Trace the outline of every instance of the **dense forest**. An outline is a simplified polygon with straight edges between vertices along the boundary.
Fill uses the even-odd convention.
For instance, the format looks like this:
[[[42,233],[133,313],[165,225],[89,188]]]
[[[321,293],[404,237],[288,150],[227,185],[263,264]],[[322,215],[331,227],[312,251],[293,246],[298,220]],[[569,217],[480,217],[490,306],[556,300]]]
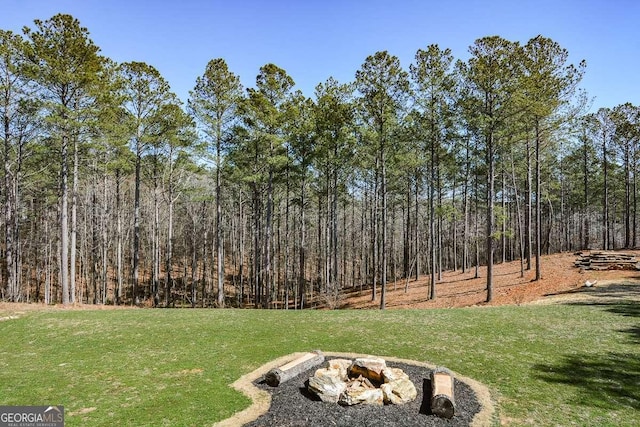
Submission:
[[[628,103],[590,113],[589,96],[579,88],[587,63],[569,64],[568,52],[552,40],[538,35],[524,44],[494,36],[477,39],[469,48],[469,60],[456,60],[450,51],[433,44],[417,51],[414,62],[403,69],[398,58],[383,50],[366,58],[351,82],[319,82],[311,99],[295,88],[294,78],[272,63],[258,69],[254,87],[244,89],[223,58],[212,59],[195,79],[187,104],[182,104],[156,68],[143,62],[116,63],[103,55],[77,19],[65,14],[25,27],[22,35],[0,30],[0,111],[2,115],[1,253],[2,265],[0,296],[5,301],[58,303],[131,304],[154,306],[301,308],[336,305],[345,289],[367,289],[383,309],[388,283],[400,281],[406,288],[421,275],[430,276],[429,297],[435,299],[442,270],[470,270],[486,264],[487,302],[492,300],[492,264],[521,259],[521,270],[534,269],[536,279],[545,274],[541,254],[588,248],[631,248],[638,244],[637,189],[639,108]]]

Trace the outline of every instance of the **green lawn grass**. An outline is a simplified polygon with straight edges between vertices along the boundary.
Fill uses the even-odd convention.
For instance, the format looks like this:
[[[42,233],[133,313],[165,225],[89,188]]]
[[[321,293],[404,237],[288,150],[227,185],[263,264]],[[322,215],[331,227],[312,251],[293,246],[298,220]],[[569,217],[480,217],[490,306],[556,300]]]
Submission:
[[[640,304],[622,302],[609,305],[551,305],[429,310],[349,311],[300,311],[156,309],[114,310],[46,310],[23,313],[20,318],[0,322],[0,405],[65,405],[67,426],[199,426],[212,424],[248,406],[250,401],[227,385],[270,360],[289,353],[317,349],[327,351],[364,353],[412,359],[444,366],[487,385],[495,397],[500,417],[513,425],[640,426]]]

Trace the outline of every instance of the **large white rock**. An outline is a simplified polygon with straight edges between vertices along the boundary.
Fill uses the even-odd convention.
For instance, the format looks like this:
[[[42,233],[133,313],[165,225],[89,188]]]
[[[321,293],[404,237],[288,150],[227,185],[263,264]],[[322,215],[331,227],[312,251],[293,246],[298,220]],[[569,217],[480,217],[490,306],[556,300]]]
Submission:
[[[348,379],[348,371],[353,361],[346,359],[333,359],[329,361],[329,365],[328,369],[336,370],[339,371],[341,379],[346,382]]]
[[[384,402],[393,404],[400,405],[413,401],[417,396],[417,391],[414,384],[408,377],[404,378],[400,378],[393,381],[382,384],[380,388],[383,392],[384,398]]]
[[[384,405],[384,395],[381,389],[375,387],[365,378],[361,377],[351,381],[344,392],[340,397],[339,402],[340,404],[348,406],[361,404],[374,405]]]
[[[382,372],[385,367],[386,369],[386,363],[384,359],[371,356],[355,359],[349,370],[349,376],[353,378],[360,375],[373,381],[379,383],[383,382]]]
[[[341,395],[346,390],[347,385],[340,376],[339,370],[335,369],[323,368],[325,369],[318,369],[313,377],[309,378],[308,389],[309,391],[315,394],[324,402],[337,403]]]
[[[398,368],[387,367],[382,370],[382,376],[385,383],[393,382],[393,381],[404,378],[408,379],[408,376],[402,369]]]

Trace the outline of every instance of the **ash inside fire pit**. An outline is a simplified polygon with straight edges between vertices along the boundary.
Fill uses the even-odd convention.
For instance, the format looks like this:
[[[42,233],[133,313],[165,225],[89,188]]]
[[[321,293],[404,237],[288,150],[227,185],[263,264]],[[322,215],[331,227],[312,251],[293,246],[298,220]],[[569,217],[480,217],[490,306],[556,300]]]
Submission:
[[[254,427],[275,426],[279,427],[310,426],[341,426],[345,427],[372,426],[401,426],[406,427],[421,426],[468,426],[475,415],[481,410],[481,406],[471,387],[461,381],[455,380],[454,387],[456,402],[456,413],[452,419],[442,419],[430,413],[431,384],[429,379],[431,370],[425,367],[403,363],[387,362],[387,366],[402,369],[415,385],[417,395],[414,400],[402,405],[364,405],[344,406],[321,401],[316,395],[308,391],[309,378],[313,376],[317,368],[313,368],[276,387],[270,387],[262,381],[254,382],[256,386],[271,393],[272,401],[268,412],[246,425]]]

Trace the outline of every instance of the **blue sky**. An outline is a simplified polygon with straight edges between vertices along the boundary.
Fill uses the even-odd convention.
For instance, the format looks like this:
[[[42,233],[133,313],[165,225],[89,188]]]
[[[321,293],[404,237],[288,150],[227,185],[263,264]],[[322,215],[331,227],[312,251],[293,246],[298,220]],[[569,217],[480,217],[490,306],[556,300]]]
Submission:
[[[539,34],[553,39],[569,51],[571,62],[587,61],[587,70],[581,86],[595,99],[593,108],[610,107],[626,102],[640,103],[640,0],[501,0],[491,1],[469,0],[397,0],[393,1],[285,0],[276,1],[240,0],[0,0],[0,28],[20,33],[23,26],[33,26],[33,19],[47,19],[57,13],[68,13],[79,19],[103,54],[119,62],[142,61],[156,67],[169,82],[173,90],[183,101],[210,59],[222,57],[247,87],[253,86],[260,66],[272,62],[286,70],[296,83],[296,87],[311,97],[316,85],[331,76],[342,82],[351,81],[367,56],[383,49],[399,57],[406,70],[418,49],[436,43],[442,48],[450,48],[457,59],[467,59],[467,48],[478,38],[492,34],[523,43]]]

